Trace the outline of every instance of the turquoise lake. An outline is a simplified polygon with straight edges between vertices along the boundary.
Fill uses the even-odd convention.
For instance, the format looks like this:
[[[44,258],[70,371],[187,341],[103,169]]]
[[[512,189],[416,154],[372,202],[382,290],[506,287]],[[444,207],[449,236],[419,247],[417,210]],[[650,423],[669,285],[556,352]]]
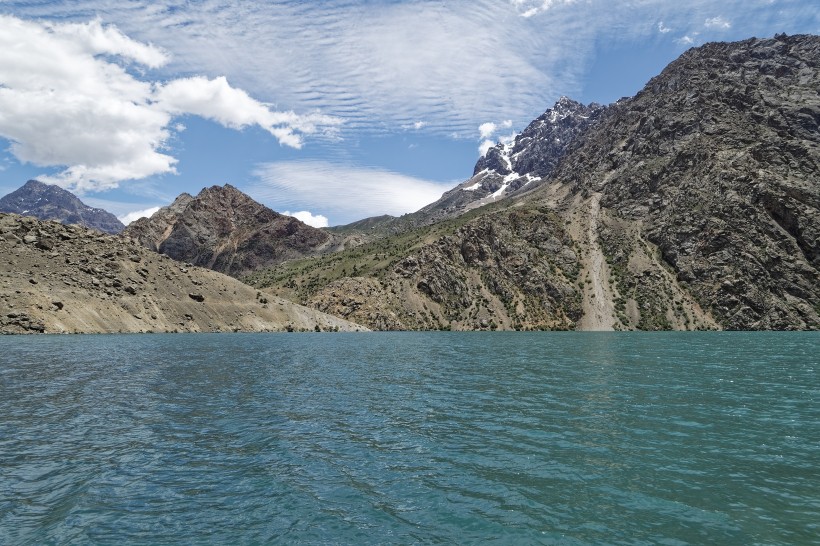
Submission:
[[[820,544],[820,333],[376,333],[372,334],[240,334],[0,337],[0,544],[428,544]]]

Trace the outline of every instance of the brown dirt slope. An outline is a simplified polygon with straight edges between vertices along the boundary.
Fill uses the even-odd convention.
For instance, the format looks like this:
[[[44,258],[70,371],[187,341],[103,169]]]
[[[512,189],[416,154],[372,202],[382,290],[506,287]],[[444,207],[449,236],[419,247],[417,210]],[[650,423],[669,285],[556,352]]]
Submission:
[[[230,277],[205,269],[178,262],[145,249],[129,239],[107,235],[85,228],[10,214],[0,214],[0,333],[58,333],[272,331],[298,330],[347,331],[364,330],[359,325],[271,296],[266,296]]]

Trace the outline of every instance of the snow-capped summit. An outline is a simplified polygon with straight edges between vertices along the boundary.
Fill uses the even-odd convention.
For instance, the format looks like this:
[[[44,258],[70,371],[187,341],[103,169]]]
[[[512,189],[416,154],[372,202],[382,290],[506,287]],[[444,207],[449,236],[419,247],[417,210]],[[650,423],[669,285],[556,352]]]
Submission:
[[[549,178],[561,159],[579,140],[586,131],[601,118],[607,107],[596,103],[584,105],[566,97],[561,97],[554,106],[529,124],[522,132],[509,141],[501,142],[490,148],[476,163],[473,176],[452,190],[445,193],[442,198],[418,211],[414,218],[417,222],[424,223],[459,214],[466,210],[502,199],[519,190],[535,187],[540,182]]]
[[[567,149],[588,126],[599,118],[605,107],[596,103],[585,105],[562,96],[554,106],[529,124],[527,128],[515,137],[513,142],[506,144],[498,144],[489,150],[477,163],[474,170],[474,176],[485,170],[505,176],[513,172],[523,176],[527,174],[540,178],[548,176]]]

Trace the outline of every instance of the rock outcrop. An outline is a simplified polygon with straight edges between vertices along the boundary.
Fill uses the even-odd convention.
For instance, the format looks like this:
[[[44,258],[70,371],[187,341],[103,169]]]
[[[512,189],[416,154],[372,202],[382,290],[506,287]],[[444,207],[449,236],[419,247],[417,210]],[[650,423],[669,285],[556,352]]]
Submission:
[[[337,239],[327,232],[311,227],[292,217],[279,214],[252,199],[231,185],[206,187],[196,197],[183,193],[169,206],[161,209],[151,217],[139,219],[128,226],[122,234],[136,240],[147,248],[181,261],[188,262],[236,277],[295,258],[326,252],[334,249]]]
[[[249,281],[305,304],[355,318],[374,328],[573,328],[591,330],[624,329],[819,329],[820,317],[820,36],[780,36],[771,39],[709,44],[687,51],[635,96],[604,108],[562,101],[511,144],[494,148],[476,167],[477,174],[508,185],[491,204],[470,210],[478,201],[458,201],[460,194],[494,190],[480,180],[459,186],[423,213],[436,209],[445,221],[391,222],[391,235],[336,255],[256,273]],[[554,137],[564,122],[570,132],[564,137]],[[565,138],[571,142],[557,149],[555,138]],[[452,211],[441,205],[455,195]],[[519,175],[541,178],[513,186],[525,179]]]
[[[23,186],[0,199],[0,212],[32,216],[42,220],[54,220],[66,224],[75,224],[112,234],[120,233],[125,227],[114,215],[102,209],[87,206],[78,198],[71,193],[55,185],[45,184],[36,180],[29,180]]]
[[[820,36],[779,36],[774,39],[710,44],[686,52],[649,83],[636,97],[614,104],[554,173],[554,180],[583,195],[601,194],[601,210],[618,222],[640,227],[635,238],[612,227],[602,231],[601,245],[618,273],[617,284],[624,292],[640,289],[632,261],[641,239],[656,246],[664,264],[684,290],[689,293],[727,329],[817,328],[820,300]]]
[[[56,333],[282,331],[340,331],[363,330],[360,326],[258,291],[232,278],[209,270],[178,262],[145,249],[127,238],[105,235],[90,229],[10,214],[0,214],[0,318],[0,333]]]

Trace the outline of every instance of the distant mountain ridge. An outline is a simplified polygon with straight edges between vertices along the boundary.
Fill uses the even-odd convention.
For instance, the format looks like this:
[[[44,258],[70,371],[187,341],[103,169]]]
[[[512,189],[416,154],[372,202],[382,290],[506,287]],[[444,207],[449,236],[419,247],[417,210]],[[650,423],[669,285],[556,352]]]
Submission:
[[[169,207],[164,207],[150,217],[136,220],[123,231],[123,235],[134,239],[146,247],[180,261],[188,262],[237,277],[258,269],[271,266],[286,260],[334,250],[339,239],[328,232],[307,225],[295,218],[280,214],[257,202],[233,186],[227,184],[203,189],[196,197],[183,192]]]
[[[75,224],[95,229],[110,234],[117,234],[125,228],[124,224],[112,214],[102,209],[88,206],[70,192],[55,185],[46,184],[36,180],[29,180],[23,186],[0,199],[0,212],[11,213],[33,216],[41,220],[55,220],[65,224]]]

